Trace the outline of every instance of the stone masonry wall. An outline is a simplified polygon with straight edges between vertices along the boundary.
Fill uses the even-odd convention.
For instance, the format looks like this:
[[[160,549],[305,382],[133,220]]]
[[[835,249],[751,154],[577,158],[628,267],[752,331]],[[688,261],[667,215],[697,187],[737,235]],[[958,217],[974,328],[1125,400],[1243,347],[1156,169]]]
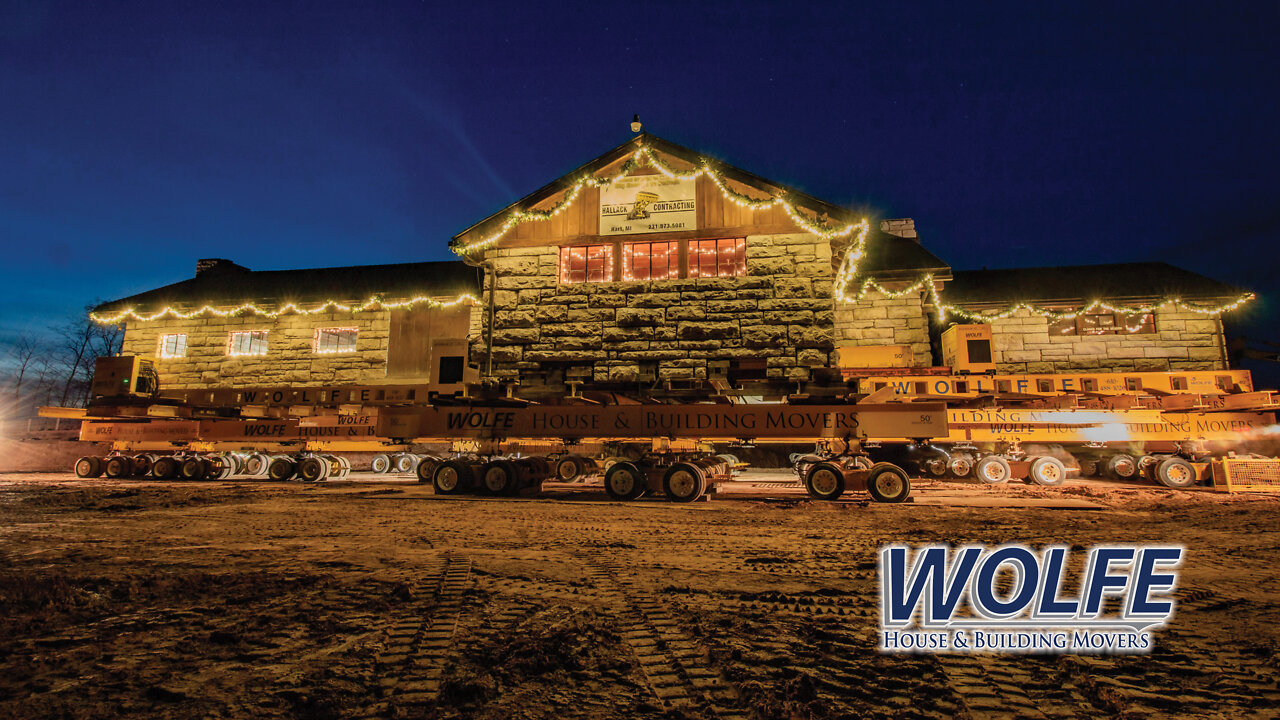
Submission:
[[[486,255],[495,263],[497,279],[494,342],[494,376],[511,379],[543,369],[543,363],[568,364],[581,379],[621,382],[646,379],[707,379],[711,362],[726,365],[733,359],[765,359],[769,378],[808,379],[811,367],[827,366],[832,349],[831,245],[809,234],[747,236],[746,241],[747,276],[636,282],[559,284],[557,246],[496,249]],[[473,340],[474,357],[484,369],[484,345]]]
[[[1041,373],[1084,370],[1141,371],[1214,370],[1224,369],[1222,350],[1223,338],[1216,319],[1194,313],[1163,310],[1156,311],[1156,333],[1089,336],[1050,336],[1049,319],[1024,311],[1008,318],[992,322],[993,350],[998,372],[1021,373]]]
[[[927,367],[933,365],[930,344],[929,326],[923,291],[896,298],[889,298],[876,291],[870,291],[857,303],[837,302],[835,306],[835,327],[836,345],[880,346],[887,345],[908,345],[911,349],[914,367]]]
[[[132,321],[127,326],[123,344],[123,354],[156,357],[160,335],[182,333],[187,335],[186,358],[156,359],[162,389],[253,387],[280,385],[296,386],[345,384],[384,380],[390,327],[390,311],[371,311],[358,313],[340,312],[311,315],[286,315],[274,319],[259,316],[194,318],[186,320]],[[315,354],[312,348],[314,329],[322,327],[354,327],[358,329],[356,352],[341,354]],[[268,353],[262,356],[232,357],[227,355],[228,334],[233,331],[268,330]]]

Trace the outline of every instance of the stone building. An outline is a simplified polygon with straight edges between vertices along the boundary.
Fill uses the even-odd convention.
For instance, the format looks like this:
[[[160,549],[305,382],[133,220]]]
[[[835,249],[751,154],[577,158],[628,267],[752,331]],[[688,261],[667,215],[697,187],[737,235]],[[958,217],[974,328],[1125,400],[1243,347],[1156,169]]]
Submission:
[[[156,358],[163,388],[423,383],[447,392],[482,377],[530,391],[560,392],[578,383],[675,388],[843,383],[841,366],[919,368],[941,365],[939,335],[967,312],[998,313],[1017,303],[1071,313],[1099,300],[1130,309],[1178,298],[1200,307],[1225,304],[1241,296],[1240,290],[1162,263],[956,272],[924,246],[912,220],[887,220],[864,227],[855,213],[649,135],[639,135],[458,234],[450,244],[462,261],[262,272],[224,260],[200,261],[195,278],[100,306],[95,312],[103,320],[127,320],[124,352]],[[1099,309],[1069,320],[1052,320],[1026,310],[990,322],[996,372],[1207,370],[1227,367],[1219,316],[1166,306],[1129,314]],[[949,307],[940,323],[938,302]]]
[[[277,271],[253,271],[225,259],[200,260],[193,278],[99,306],[94,314],[109,317],[127,310],[145,316],[171,309],[190,318],[171,314],[155,320],[132,318],[126,319],[122,353],[154,358],[163,389],[359,384],[393,382],[440,384],[444,390],[475,378],[465,364],[471,305],[463,302],[440,308],[437,303],[452,303],[460,294],[479,295],[477,271],[455,261]],[[325,305],[331,302],[352,308],[373,302],[373,306],[355,312]],[[274,313],[291,304],[309,312]],[[412,306],[388,307],[417,299]],[[247,304],[264,311],[266,315],[246,308]],[[206,306],[218,312],[197,313]]]

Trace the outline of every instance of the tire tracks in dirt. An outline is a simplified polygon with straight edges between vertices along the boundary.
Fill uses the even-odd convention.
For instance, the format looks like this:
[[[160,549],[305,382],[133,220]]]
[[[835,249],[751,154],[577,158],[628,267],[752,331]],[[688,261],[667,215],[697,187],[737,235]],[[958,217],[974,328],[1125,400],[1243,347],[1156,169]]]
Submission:
[[[410,597],[419,598],[434,596],[434,603],[429,612],[416,602],[388,620],[384,635],[384,648],[375,656],[374,665],[380,699],[354,715],[361,717],[373,717],[383,715],[396,707],[424,705],[435,701],[439,695],[445,660],[452,648],[452,640],[458,624],[463,593],[470,581],[472,563],[469,557],[457,554],[445,554],[433,571],[406,583]]]
[[[620,635],[636,654],[642,673],[654,694],[666,709],[697,709],[721,720],[748,720],[749,715],[737,706],[738,692],[705,662],[706,652],[682,631],[670,613],[657,597],[628,575],[624,565],[589,549],[581,553],[587,577],[611,599]]]

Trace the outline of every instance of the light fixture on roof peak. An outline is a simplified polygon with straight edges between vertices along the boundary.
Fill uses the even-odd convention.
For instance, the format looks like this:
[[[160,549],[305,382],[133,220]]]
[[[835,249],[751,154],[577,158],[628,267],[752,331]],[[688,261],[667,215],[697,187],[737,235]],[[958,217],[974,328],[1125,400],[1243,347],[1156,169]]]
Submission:
[[[640,133],[643,127],[640,121],[638,114],[634,114],[630,126],[631,131],[634,133]]]

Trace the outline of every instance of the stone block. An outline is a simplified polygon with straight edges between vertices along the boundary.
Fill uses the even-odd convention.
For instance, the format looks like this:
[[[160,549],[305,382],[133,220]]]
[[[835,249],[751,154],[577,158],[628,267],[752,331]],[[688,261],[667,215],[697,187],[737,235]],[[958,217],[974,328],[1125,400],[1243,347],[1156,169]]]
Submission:
[[[662,292],[660,293],[647,293],[630,295],[627,304],[632,307],[645,308],[666,308],[680,305],[681,296],[680,293],[672,292]]]
[[[495,313],[494,320],[495,328],[514,328],[533,327],[538,324],[535,318],[535,314],[530,311],[500,311]]]
[[[790,343],[797,347],[816,347],[829,349],[833,344],[832,332],[829,328],[813,326],[790,325],[787,330]]]
[[[618,308],[616,318],[617,324],[622,327],[629,327],[649,325],[658,325],[664,323],[663,310],[632,308]]]
[[[600,325],[595,323],[557,323],[555,324],[548,324],[541,326],[542,334],[547,337],[570,336],[596,336],[601,334],[602,330]]]
[[[1160,372],[1169,370],[1169,360],[1162,358],[1142,358],[1134,360],[1134,367],[1136,371],[1143,372]]]
[[[591,309],[575,309],[567,311],[567,321],[573,323],[596,322],[611,322],[614,320],[615,312],[612,308],[595,308]]]
[[[589,363],[599,358],[599,353],[590,351],[558,350],[547,351],[542,349],[537,351],[529,350],[524,353],[525,361],[536,362],[582,362]]]
[[[677,337],[682,340],[700,340],[735,337],[738,333],[738,324],[730,322],[681,322],[677,329]]]
[[[493,345],[528,344],[538,341],[539,333],[538,328],[513,328],[511,329],[499,330],[495,329],[493,336]]]
[[[743,326],[740,331],[744,347],[771,347],[785,344],[787,336],[786,326],[773,325],[755,325],[751,326]]]
[[[703,307],[695,306],[673,306],[666,309],[666,318],[670,321],[695,320],[701,320],[706,318],[707,312]]]
[[[813,281],[808,278],[777,278],[774,283],[774,296],[778,298],[807,298],[813,296]]]
[[[539,263],[537,257],[521,256],[520,257],[498,258],[494,259],[494,270],[498,277],[511,276],[527,276],[539,274]]]
[[[628,304],[628,296],[618,293],[598,293],[589,297],[588,306],[594,308],[610,308],[623,307]]]
[[[792,275],[796,274],[794,265],[788,257],[766,257],[758,258],[747,257],[747,267],[749,275]]]
[[[748,312],[756,310],[758,303],[754,300],[723,300],[706,303],[707,312],[731,314]]]

